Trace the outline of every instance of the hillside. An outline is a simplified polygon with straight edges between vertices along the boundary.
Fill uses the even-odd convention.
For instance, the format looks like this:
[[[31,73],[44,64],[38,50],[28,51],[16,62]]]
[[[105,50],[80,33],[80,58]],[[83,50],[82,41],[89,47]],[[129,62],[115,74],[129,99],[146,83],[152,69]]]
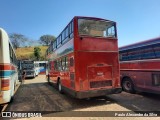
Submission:
[[[34,51],[34,47],[26,47],[22,48],[16,48],[18,49],[14,51],[16,51],[17,59],[21,60],[22,59],[31,59],[33,56]],[[45,56],[46,51],[48,47],[49,46],[38,46],[41,50],[41,57],[44,58]]]

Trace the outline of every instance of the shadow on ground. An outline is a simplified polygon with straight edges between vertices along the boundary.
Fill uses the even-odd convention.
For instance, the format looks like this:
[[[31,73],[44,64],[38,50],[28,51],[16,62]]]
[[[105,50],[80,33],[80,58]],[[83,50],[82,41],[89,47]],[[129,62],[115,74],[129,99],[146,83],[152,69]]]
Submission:
[[[6,111],[68,111],[78,109],[87,108],[93,106],[99,106],[101,105],[115,103],[114,99],[105,97],[99,97],[88,99],[77,99],[65,94],[61,94],[52,86],[48,85],[48,83],[34,83],[32,84],[27,84],[21,85],[16,94],[15,93],[14,101],[7,107]]]
[[[159,107],[160,101],[160,95],[156,94],[146,93],[141,93],[143,92],[134,94],[123,92],[120,94],[115,94],[106,96],[113,99],[118,103],[116,104],[118,104],[130,110],[135,111],[160,111],[160,105]]]
[[[45,111],[52,112],[70,111],[87,108],[99,106],[114,104],[117,104],[132,111],[160,111],[160,105],[159,107],[160,101],[160,95],[150,94],[144,93],[132,94],[124,92],[120,93],[122,94],[117,94],[109,95],[102,97],[97,97],[89,99],[77,99],[65,94],[60,94],[54,87],[49,85],[49,84],[45,82],[43,83],[39,83],[27,84],[21,85],[16,94],[15,93],[14,101],[7,107],[6,111],[37,111],[41,112]],[[117,111],[116,107],[114,111]]]

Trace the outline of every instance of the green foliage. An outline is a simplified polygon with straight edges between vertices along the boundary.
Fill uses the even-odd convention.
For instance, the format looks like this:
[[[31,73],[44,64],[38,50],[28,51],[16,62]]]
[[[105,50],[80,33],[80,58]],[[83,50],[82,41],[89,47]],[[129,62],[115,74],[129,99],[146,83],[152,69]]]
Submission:
[[[35,53],[31,54],[30,55],[28,58],[28,59],[36,61],[37,60],[44,61],[45,59],[45,57],[41,55],[40,55],[38,59],[37,58],[34,54]]]
[[[28,59],[32,60],[36,60],[36,58],[34,54],[35,53],[31,54],[28,56]]]
[[[41,43],[41,44],[49,46],[47,45],[51,45],[49,44],[56,39],[55,36],[49,35],[44,35],[42,36],[41,36],[39,40]]]
[[[36,60],[40,60],[40,56],[41,52],[40,53],[41,49],[38,47],[34,47],[34,55],[36,58]]]
[[[13,33],[9,35],[9,37],[11,41],[14,48],[16,49],[21,46],[24,46],[26,41],[28,41],[28,37],[27,39],[24,35],[21,34]]]

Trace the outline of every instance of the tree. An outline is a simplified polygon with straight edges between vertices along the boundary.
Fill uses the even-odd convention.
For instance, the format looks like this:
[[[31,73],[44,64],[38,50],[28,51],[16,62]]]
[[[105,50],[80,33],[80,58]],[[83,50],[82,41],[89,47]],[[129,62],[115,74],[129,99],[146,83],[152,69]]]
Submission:
[[[9,37],[12,43],[14,48],[16,49],[21,46],[25,45],[25,42],[29,40],[24,36],[25,35],[14,33],[13,33],[9,35]]]
[[[44,35],[42,36],[41,36],[39,40],[41,43],[41,44],[49,46],[47,45],[51,45],[49,44],[56,39],[55,36],[49,35]]]
[[[35,53],[33,53],[29,55],[28,59],[32,60],[36,60],[37,59],[34,54]]]
[[[38,47],[34,47],[34,55],[36,58],[36,60],[40,60],[40,56],[41,52],[40,53],[41,49]]]

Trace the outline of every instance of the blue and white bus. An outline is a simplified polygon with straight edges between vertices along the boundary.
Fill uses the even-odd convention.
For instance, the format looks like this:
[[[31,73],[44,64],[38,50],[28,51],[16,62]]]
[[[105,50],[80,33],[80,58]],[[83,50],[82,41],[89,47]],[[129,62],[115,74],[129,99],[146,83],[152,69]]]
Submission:
[[[46,72],[46,68],[48,61],[34,61],[35,68],[38,69],[40,75],[41,74],[45,74]]]

